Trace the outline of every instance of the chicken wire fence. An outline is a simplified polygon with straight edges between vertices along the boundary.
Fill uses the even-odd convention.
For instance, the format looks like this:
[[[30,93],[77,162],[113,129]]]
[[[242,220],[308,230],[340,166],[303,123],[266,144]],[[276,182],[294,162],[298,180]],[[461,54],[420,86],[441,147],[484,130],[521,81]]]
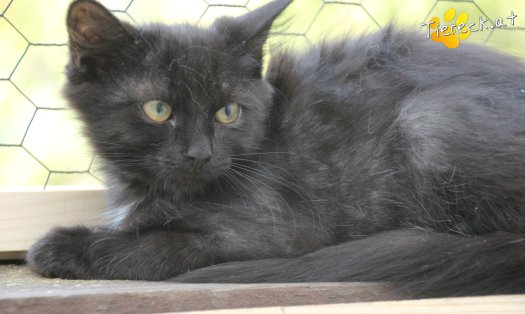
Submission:
[[[40,187],[47,189],[59,186],[101,186],[104,178],[98,169],[99,161],[82,134],[81,124],[69,108],[60,93],[64,80],[63,70],[67,59],[67,32],[65,26],[65,16],[70,0],[0,0],[0,188],[10,188],[24,186]],[[393,22],[401,28],[414,29],[422,40],[430,40],[426,36],[431,29],[421,25],[436,17],[443,21],[458,22],[462,13],[466,13],[470,22],[476,24],[466,41],[489,46],[525,59],[525,0],[483,0],[461,1],[425,0],[345,0],[295,0],[279,19],[286,19],[285,27],[271,33],[269,41],[293,50],[304,49],[323,39],[348,34],[356,35],[377,30]],[[262,5],[270,0],[100,0],[121,19],[133,24],[156,22],[170,23],[187,22],[206,25],[221,15],[241,15]],[[502,20],[507,27],[501,27]]]

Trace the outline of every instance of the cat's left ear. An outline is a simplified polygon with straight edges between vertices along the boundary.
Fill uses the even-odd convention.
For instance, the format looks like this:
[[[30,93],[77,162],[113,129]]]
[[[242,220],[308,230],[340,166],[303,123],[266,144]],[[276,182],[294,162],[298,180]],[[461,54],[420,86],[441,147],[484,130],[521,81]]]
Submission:
[[[118,20],[112,13],[99,3],[91,0],[77,0],[70,5],[67,17],[67,25],[69,36],[69,43],[72,65],[77,68],[83,70],[90,67],[99,67],[109,59],[114,58],[116,53],[134,41],[135,36],[133,35],[134,29],[130,26]]]
[[[217,20],[214,25],[219,31],[225,34],[228,45],[242,54],[249,54],[249,57],[258,63],[262,65],[263,50],[263,46],[268,36],[271,27],[274,21],[293,0],[275,0],[251,12],[239,17],[233,19],[229,18],[225,18]]]

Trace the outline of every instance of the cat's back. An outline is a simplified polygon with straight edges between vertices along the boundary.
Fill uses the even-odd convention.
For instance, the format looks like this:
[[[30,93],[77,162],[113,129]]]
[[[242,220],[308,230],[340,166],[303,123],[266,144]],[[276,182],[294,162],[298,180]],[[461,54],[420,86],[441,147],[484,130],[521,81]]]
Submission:
[[[497,117],[513,124],[510,120],[525,123],[525,63],[517,59],[480,46],[463,44],[457,49],[448,49],[414,32],[404,32],[388,28],[376,33],[355,39],[350,38],[319,44],[302,53],[283,53],[272,59],[267,77],[276,90],[274,115],[278,125],[292,132],[299,127],[319,132],[321,137],[331,134],[336,138],[342,129],[346,139],[350,133],[360,138],[378,137],[409,111],[437,111],[450,110],[458,113],[458,117],[467,119]]]
[[[470,209],[513,208],[507,212],[515,223],[525,223],[519,211],[525,199],[525,195],[521,192],[525,187],[525,114],[525,65],[518,60],[482,47],[464,44],[457,49],[447,49],[414,33],[407,33],[388,29],[364,37],[321,44],[302,54],[283,54],[272,61],[268,77],[276,90],[272,135],[279,148],[311,156],[324,163],[331,169],[333,186],[340,188],[341,201],[349,207],[360,201],[362,207],[377,208],[377,217],[390,216],[382,208],[408,204],[404,208],[420,208],[433,228],[449,229],[458,221],[448,220],[452,224],[434,225],[446,207],[473,222],[465,223],[464,230],[506,229],[509,220],[494,221],[494,226],[477,224],[478,219],[487,220],[483,213],[470,217]],[[400,210],[394,217],[404,219]]]
[[[464,43],[456,49],[447,49],[440,44],[427,39],[420,33],[398,30],[391,27],[374,33],[355,38],[350,37],[320,43],[302,52],[284,51],[271,60],[268,77],[275,87],[289,99],[309,91],[310,93],[326,91],[328,95],[342,96],[344,94],[355,96],[365,93],[370,89],[380,89],[404,95],[411,91],[408,87],[420,90],[446,86],[454,85],[487,87],[491,85],[500,89],[513,86],[523,86],[525,78],[525,62],[486,47]],[[375,80],[364,82],[364,78],[370,78]],[[359,88],[355,89],[354,83],[359,83]],[[333,94],[334,90],[341,89],[338,93]],[[364,83],[368,83],[366,91]],[[520,88],[519,92],[525,94]]]

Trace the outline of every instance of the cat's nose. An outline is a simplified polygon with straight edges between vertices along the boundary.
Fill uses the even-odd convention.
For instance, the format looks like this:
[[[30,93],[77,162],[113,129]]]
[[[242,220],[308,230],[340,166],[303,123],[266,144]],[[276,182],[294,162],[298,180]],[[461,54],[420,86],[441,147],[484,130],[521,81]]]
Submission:
[[[188,150],[186,156],[190,161],[192,165],[196,168],[200,168],[206,164],[210,159],[212,155],[211,149],[210,145],[200,145],[196,144],[198,145],[191,145]]]
[[[190,161],[191,164],[196,168],[200,168],[206,164],[210,159],[211,158],[211,154],[192,154],[188,153],[187,156],[187,157]]]

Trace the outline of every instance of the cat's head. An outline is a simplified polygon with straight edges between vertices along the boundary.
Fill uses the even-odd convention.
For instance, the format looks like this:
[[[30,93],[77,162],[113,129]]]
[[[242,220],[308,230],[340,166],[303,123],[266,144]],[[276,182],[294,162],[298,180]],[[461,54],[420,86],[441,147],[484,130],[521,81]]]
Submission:
[[[233,155],[255,152],[264,139],[273,90],[261,77],[263,46],[273,21],[291,0],[276,0],[239,18],[220,18],[208,28],[186,25],[150,25],[138,28],[120,21],[99,3],[87,0],[78,0],[70,6],[67,19],[69,35],[70,61],[67,67],[67,82],[64,94],[86,123],[88,135],[97,151],[104,159],[112,173],[120,179],[161,186],[182,193],[194,191],[225,173],[230,166]]]

